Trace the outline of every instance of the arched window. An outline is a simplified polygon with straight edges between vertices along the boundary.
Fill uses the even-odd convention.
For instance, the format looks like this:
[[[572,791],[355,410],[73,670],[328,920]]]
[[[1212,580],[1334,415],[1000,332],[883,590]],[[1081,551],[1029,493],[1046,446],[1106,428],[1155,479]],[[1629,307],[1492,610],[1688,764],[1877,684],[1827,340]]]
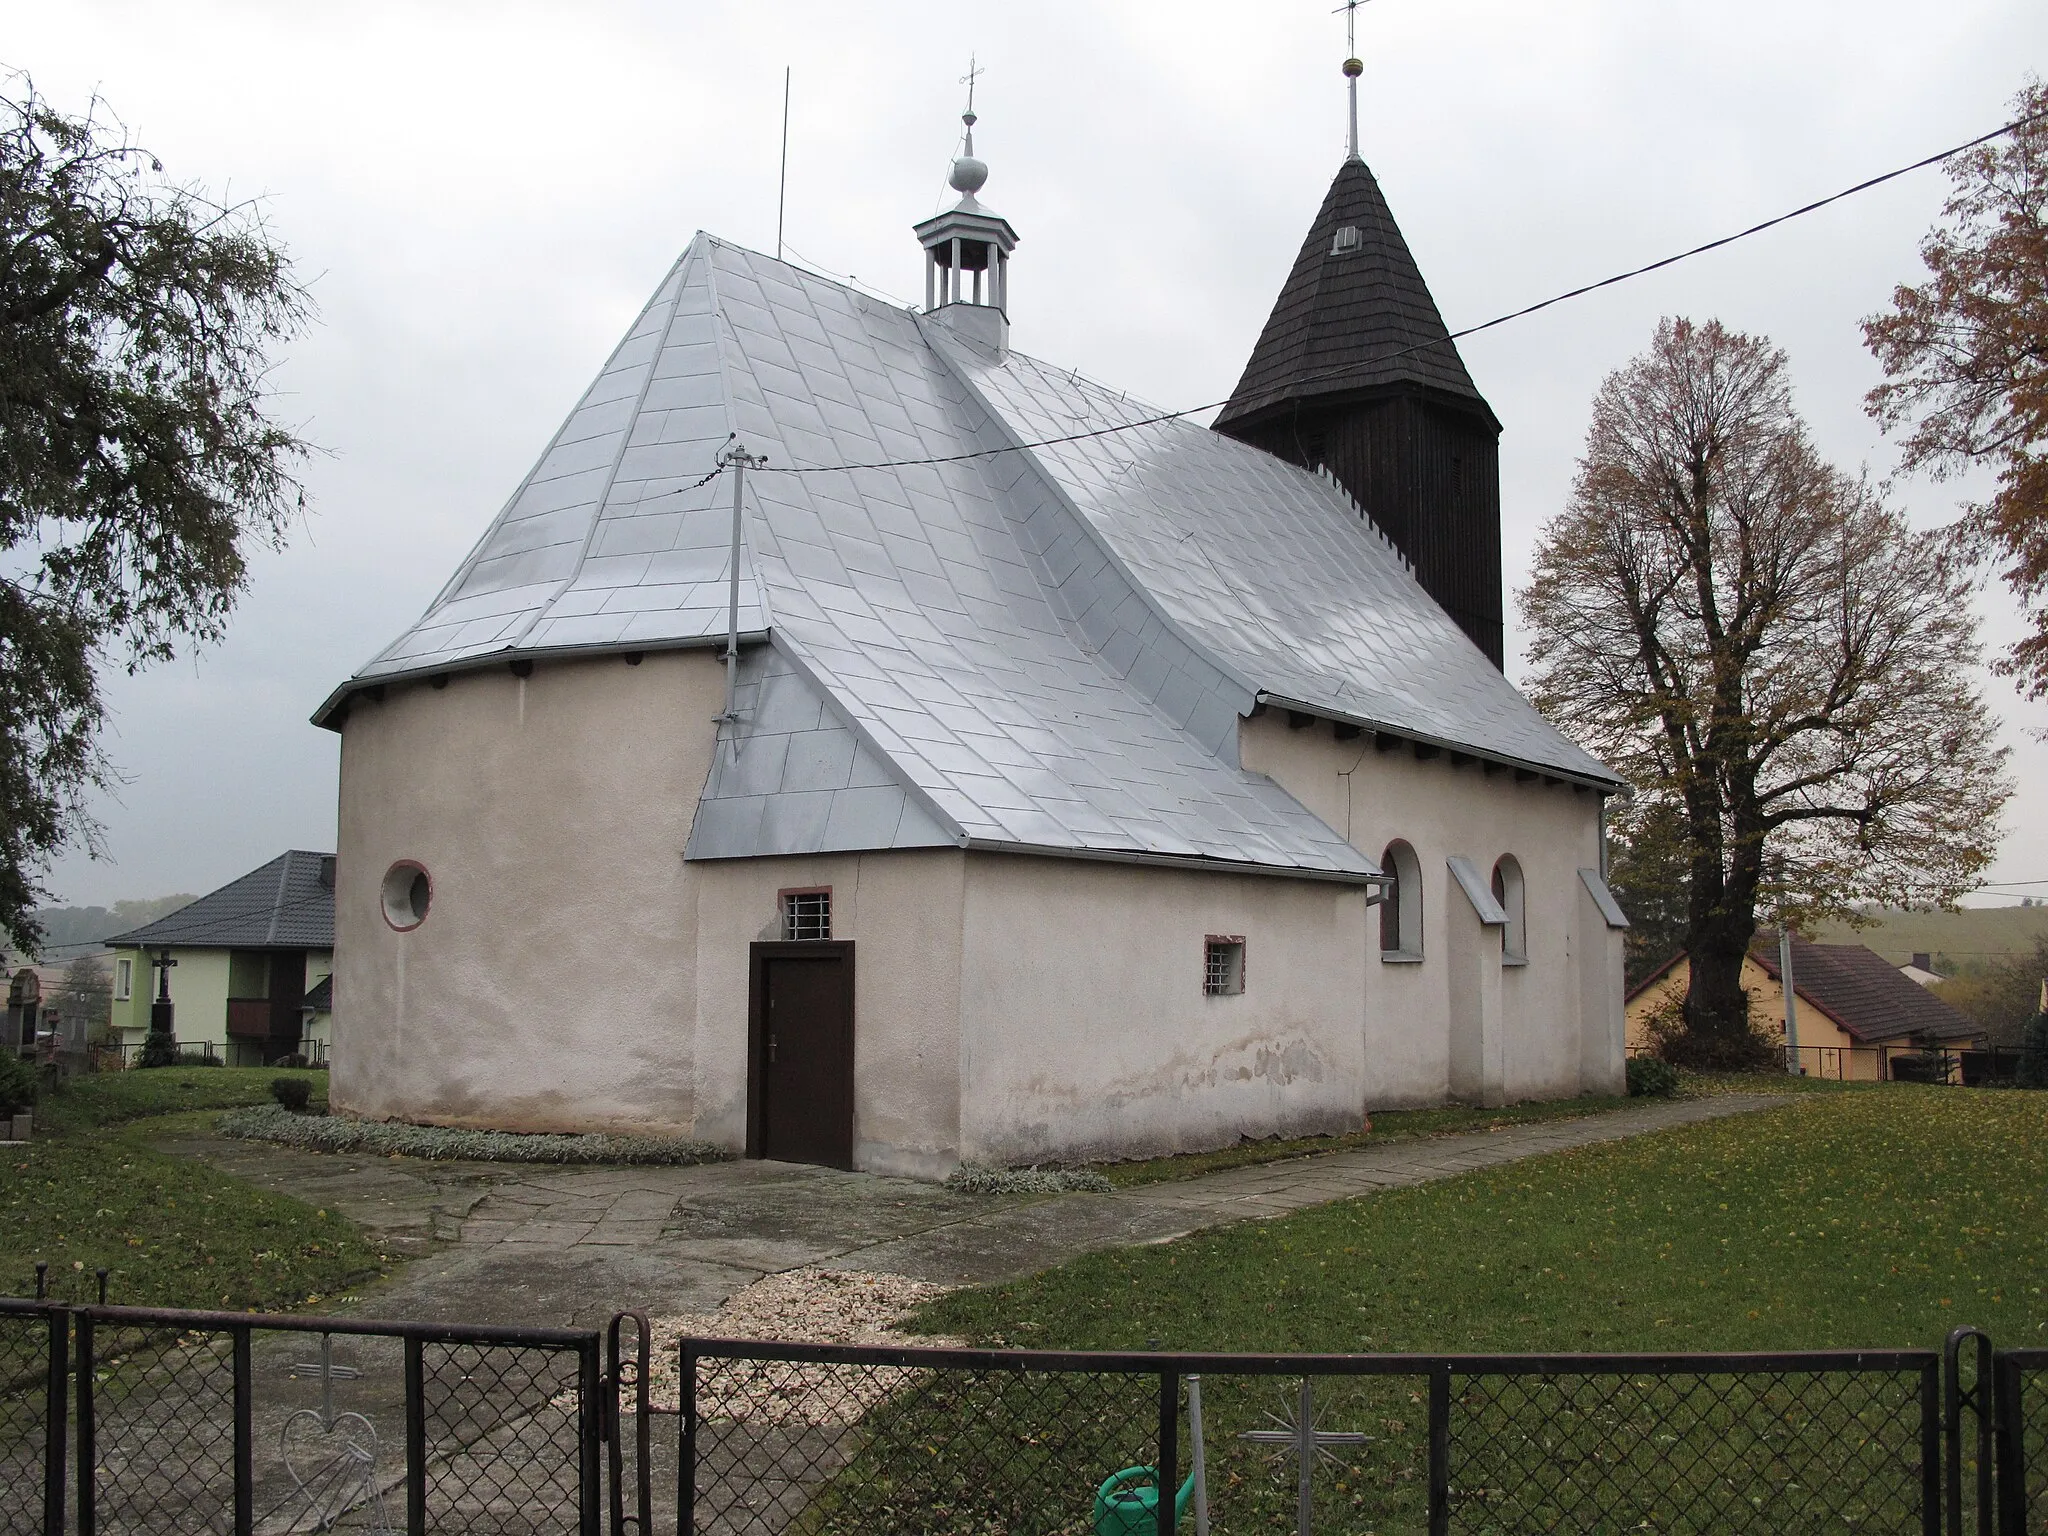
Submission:
[[[1512,854],[1501,856],[1494,868],[1491,883],[1493,895],[1507,915],[1507,923],[1503,935],[1503,961],[1507,964],[1527,964],[1525,881],[1518,861]]]
[[[1383,960],[1418,961],[1423,957],[1424,943],[1422,892],[1420,865],[1412,846],[1398,839],[1387,846],[1379,863],[1390,882],[1380,904],[1380,946]]]

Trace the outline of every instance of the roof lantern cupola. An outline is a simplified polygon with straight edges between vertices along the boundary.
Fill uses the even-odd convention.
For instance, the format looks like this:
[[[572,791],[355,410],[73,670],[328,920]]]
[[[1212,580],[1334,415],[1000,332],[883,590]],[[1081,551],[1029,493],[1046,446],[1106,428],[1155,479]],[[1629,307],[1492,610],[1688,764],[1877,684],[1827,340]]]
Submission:
[[[1019,240],[1009,222],[980,203],[975,195],[986,183],[989,167],[974,154],[973,131],[977,118],[970,104],[962,119],[966,129],[963,153],[953,160],[948,185],[961,195],[954,206],[913,226],[926,254],[925,311],[964,337],[1002,355],[1008,350],[1008,261]]]

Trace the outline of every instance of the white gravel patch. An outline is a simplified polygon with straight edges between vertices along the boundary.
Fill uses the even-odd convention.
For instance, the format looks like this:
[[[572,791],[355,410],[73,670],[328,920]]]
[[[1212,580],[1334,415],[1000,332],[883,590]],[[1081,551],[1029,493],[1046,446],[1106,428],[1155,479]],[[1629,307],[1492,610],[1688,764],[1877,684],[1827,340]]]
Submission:
[[[942,1347],[962,1344],[957,1338],[901,1332],[896,1326],[912,1309],[957,1287],[884,1274],[805,1267],[765,1277],[734,1294],[716,1312],[671,1315],[652,1319],[651,1401],[657,1410],[675,1411],[679,1405],[679,1342],[684,1336],[897,1347]],[[699,1418],[781,1423],[842,1424],[856,1421],[869,1407],[923,1374],[906,1368],[718,1360],[699,1362],[698,1405]]]

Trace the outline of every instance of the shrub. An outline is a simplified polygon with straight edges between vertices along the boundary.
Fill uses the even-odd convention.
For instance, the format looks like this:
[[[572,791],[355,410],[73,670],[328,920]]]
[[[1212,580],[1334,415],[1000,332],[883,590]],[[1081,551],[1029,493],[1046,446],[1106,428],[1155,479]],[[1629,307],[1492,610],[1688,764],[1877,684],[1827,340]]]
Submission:
[[[272,1079],[269,1090],[277,1104],[287,1111],[296,1114],[304,1114],[308,1107],[311,1091],[309,1083],[299,1079],[281,1077]]]
[[[677,1138],[611,1134],[533,1134],[374,1122],[293,1114],[279,1105],[230,1110],[219,1117],[218,1130],[229,1136],[271,1142],[305,1150],[342,1153],[359,1152],[408,1156],[422,1159],[567,1164],[592,1163],[656,1165],[692,1165],[729,1160],[730,1154],[713,1144]]]
[[[1626,1063],[1627,1090],[1630,1096],[1668,1098],[1675,1096],[1679,1086],[1678,1070],[1666,1062],[1655,1057],[1630,1057]]]
[[[2015,1072],[2015,1085],[2026,1088],[2048,1089],[2048,1013],[2036,1013],[2024,1024],[2021,1035],[2021,1053]]]
[[[178,1052],[174,1061],[168,1064],[186,1067],[222,1067],[226,1064],[219,1055],[211,1055],[201,1050],[185,1049]]]
[[[1032,1167],[1019,1169],[993,1168],[968,1164],[955,1170],[944,1182],[948,1188],[974,1194],[1109,1192],[1114,1187],[1107,1177],[1095,1171]]]
[[[183,1065],[173,1036],[153,1030],[146,1035],[135,1065],[140,1068],[153,1068]]]
[[[38,1081],[36,1071],[11,1051],[0,1052],[0,1115],[10,1116],[32,1109],[38,1097]]]

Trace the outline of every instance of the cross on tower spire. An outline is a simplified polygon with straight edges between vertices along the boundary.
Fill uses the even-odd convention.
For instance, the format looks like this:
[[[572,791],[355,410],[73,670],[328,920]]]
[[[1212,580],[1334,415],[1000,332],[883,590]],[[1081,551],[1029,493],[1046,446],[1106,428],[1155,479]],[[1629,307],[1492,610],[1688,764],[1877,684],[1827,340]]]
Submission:
[[[985,68],[978,67],[975,55],[970,54],[970,68],[966,75],[960,78],[960,82],[968,87],[966,118],[970,126],[974,120],[974,109],[973,100],[976,81],[979,75],[986,72]]]

